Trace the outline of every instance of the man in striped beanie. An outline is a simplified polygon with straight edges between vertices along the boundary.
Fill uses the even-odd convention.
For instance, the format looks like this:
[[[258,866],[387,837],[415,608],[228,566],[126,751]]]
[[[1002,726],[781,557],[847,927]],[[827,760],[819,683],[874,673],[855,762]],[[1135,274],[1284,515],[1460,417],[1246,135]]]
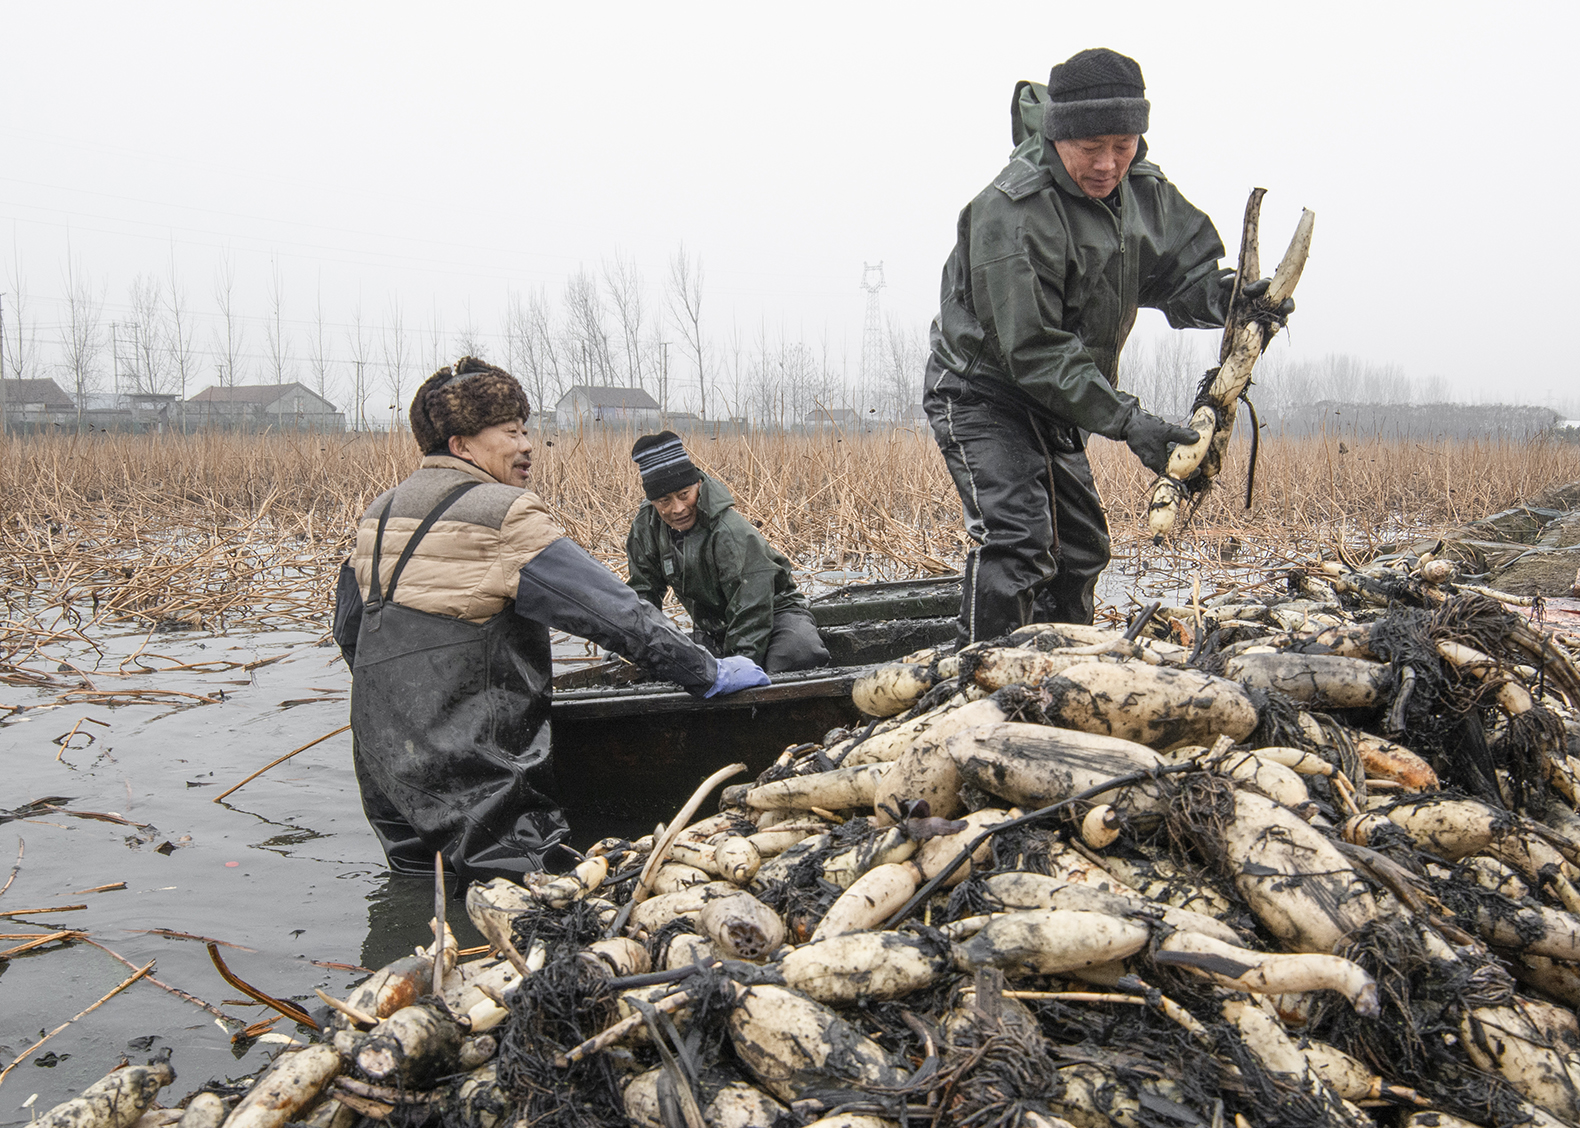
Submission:
[[[638,438],[632,449],[647,499],[634,518],[626,544],[631,588],[659,608],[671,587],[693,620],[695,638],[718,657],[747,656],[771,673],[820,667],[829,664],[829,655],[816,630],[805,596],[796,589],[789,563],[735,507],[730,490],[695,467],[677,434],[666,431]]]

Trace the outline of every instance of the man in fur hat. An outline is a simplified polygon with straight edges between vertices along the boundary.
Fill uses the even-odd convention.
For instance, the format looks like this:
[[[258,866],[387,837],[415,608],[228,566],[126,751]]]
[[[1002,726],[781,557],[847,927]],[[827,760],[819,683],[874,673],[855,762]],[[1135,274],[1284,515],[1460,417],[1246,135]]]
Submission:
[[[627,542],[630,587],[658,608],[671,587],[691,617],[697,637],[716,655],[745,655],[771,673],[827,666],[830,659],[811,616],[806,597],[796,589],[789,562],[734,507],[734,498],[724,484],[702,473],[691,461],[680,438],[670,430],[638,438],[632,449],[647,499],[634,518]]]
[[[562,533],[539,496],[526,489],[532,450],[525,425],[531,409],[519,383],[507,372],[469,357],[425,380],[413,398],[409,419],[423,458],[418,470],[373,501],[359,523],[355,551],[340,573],[334,634],[354,674],[351,704],[354,764],[367,816],[396,872],[431,873],[436,850],[463,879],[483,879],[562,867],[575,859],[561,845],[569,830],[553,796],[550,723],[551,627],[592,640],[702,698],[767,683],[767,676],[747,657],[714,658]]]
[[[1031,621],[1091,623],[1097,578],[1110,559],[1108,527],[1084,449],[1086,432],[1125,442],[1149,471],[1163,472],[1172,444],[1196,442],[1196,433],[1151,414],[1116,385],[1120,353],[1141,305],[1161,310],[1175,329],[1223,326],[1235,276],[1217,265],[1225,250],[1213,224],[1145,157],[1149,110],[1141,69],[1134,60],[1107,49],[1092,49],[1053,67],[1048,84],[1020,83],[1011,113],[1015,152],[1007,167],[959,214],[956,245],[944,268],[941,311],[932,326],[923,404],[962,501],[968,532],[976,543],[966,556],[959,636],[962,643],[995,638]],[[1267,279],[1242,288],[1253,299],[1266,292]],[[1284,317],[1294,308],[1288,301],[1268,316]]]

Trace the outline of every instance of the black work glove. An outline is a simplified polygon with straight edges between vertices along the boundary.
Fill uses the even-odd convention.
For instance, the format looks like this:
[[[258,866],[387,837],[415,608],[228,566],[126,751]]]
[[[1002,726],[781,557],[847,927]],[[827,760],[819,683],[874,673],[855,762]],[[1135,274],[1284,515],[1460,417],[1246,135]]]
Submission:
[[[1171,444],[1194,444],[1200,437],[1194,429],[1170,423],[1137,407],[1130,418],[1121,437],[1140,461],[1149,469],[1160,476],[1166,472]]]
[[[1271,279],[1263,278],[1244,285],[1240,291],[1245,298],[1255,301],[1263,298],[1270,286]],[[1287,324],[1287,317],[1296,309],[1294,299],[1290,297],[1283,300],[1276,308],[1268,308],[1270,312],[1280,326]]]

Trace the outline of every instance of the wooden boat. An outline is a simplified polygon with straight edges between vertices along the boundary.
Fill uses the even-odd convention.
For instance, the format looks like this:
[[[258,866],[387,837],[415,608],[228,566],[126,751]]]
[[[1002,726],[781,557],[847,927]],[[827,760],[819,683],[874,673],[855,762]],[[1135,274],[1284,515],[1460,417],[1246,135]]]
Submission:
[[[774,676],[771,684],[714,700],[698,700],[671,683],[646,682],[638,670],[623,661],[606,662],[556,677],[552,717],[559,794],[580,845],[611,833],[632,836],[650,832],[655,822],[671,817],[703,778],[724,765],[743,761],[755,775],[789,745],[820,740],[828,730],[861,720],[851,701],[851,686],[862,668],[953,639],[960,598],[960,578],[944,578],[851,586],[813,599],[810,607],[835,666]]]

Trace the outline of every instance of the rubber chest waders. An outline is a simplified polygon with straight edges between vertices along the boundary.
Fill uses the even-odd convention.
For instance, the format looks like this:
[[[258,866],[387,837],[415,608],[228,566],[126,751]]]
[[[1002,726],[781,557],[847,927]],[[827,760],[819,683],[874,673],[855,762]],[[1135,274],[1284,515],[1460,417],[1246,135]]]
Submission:
[[[547,628],[508,608],[481,625],[396,604],[399,577],[425,535],[447,510],[478,482],[467,482],[448,493],[413,532],[391,574],[387,590],[379,584],[382,541],[393,498],[380,515],[372,556],[372,579],[357,638],[351,705],[355,767],[366,813],[395,872],[431,874],[436,850],[462,878],[477,879],[555,868],[572,859],[558,846],[569,830],[555,800],[549,722],[551,661]]]

